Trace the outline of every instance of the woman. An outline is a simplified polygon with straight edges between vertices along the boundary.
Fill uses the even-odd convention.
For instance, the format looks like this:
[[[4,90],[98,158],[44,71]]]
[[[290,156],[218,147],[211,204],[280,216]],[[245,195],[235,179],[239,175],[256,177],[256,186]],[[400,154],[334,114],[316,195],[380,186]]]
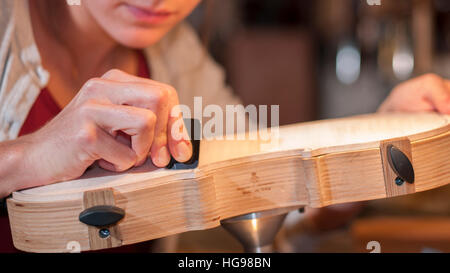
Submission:
[[[29,0],[0,0],[0,76],[0,197],[4,197],[16,190],[77,178],[95,161],[104,169],[120,172],[144,163],[148,156],[156,167],[165,167],[172,156],[180,162],[190,158],[192,151],[190,142],[173,138],[169,132],[171,127],[181,117],[168,114],[180,102],[192,107],[193,96],[202,96],[204,104],[238,104],[239,100],[235,98],[224,84],[223,72],[205,53],[193,31],[181,22],[201,0],[106,0],[84,1],[79,5],[67,5],[65,1]],[[450,113],[450,83],[436,76],[430,75],[407,82],[395,89],[381,107],[381,111],[435,111]],[[7,221],[4,216],[0,225],[0,250],[12,249]]]

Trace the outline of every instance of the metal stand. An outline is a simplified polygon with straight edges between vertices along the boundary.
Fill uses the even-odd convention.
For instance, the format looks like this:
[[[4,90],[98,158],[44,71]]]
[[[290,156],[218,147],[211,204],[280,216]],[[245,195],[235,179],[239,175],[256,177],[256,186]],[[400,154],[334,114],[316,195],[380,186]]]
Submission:
[[[252,213],[227,219],[221,221],[221,225],[237,239],[243,246],[246,253],[268,253],[273,252],[273,242],[276,235],[280,229],[288,212],[299,208],[298,207],[292,208],[288,208],[278,209]]]

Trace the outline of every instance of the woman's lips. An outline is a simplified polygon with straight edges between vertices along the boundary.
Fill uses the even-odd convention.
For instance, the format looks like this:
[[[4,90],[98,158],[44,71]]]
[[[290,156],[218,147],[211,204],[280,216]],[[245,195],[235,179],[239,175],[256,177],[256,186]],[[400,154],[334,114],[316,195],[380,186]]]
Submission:
[[[127,9],[132,13],[135,18],[139,21],[151,24],[161,24],[166,22],[169,18],[175,14],[176,13],[165,10],[155,10],[142,8],[130,5],[126,5]]]

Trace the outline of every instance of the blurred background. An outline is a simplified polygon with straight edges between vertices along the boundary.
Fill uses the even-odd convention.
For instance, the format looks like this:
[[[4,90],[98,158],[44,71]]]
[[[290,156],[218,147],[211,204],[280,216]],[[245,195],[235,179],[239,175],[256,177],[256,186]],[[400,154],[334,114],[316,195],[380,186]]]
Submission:
[[[374,112],[396,84],[429,71],[450,79],[450,0],[381,0],[379,6],[372,0],[205,0],[188,20],[197,30],[209,52],[226,70],[228,83],[246,104],[280,105],[280,124],[284,124]],[[307,209],[303,216],[297,212],[291,213],[276,242],[277,250],[281,252],[370,252],[366,248],[368,241],[377,240],[381,245],[381,251],[424,252],[450,251],[450,187],[444,187],[436,190],[404,197],[367,202],[351,221],[339,221],[340,214],[332,209],[325,219],[314,219],[315,211]],[[181,235],[177,250],[187,252],[202,252],[215,251],[242,252],[240,245],[221,228],[211,230],[192,232]]]

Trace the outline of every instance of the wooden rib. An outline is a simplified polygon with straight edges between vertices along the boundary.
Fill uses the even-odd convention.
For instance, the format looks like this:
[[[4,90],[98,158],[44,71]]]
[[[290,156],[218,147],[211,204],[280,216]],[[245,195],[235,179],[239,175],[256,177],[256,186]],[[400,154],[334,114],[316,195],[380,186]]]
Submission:
[[[126,210],[126,216],[119,224],[123,245],[149,240],[192,230],[201,230],[218,226],[221,219],[256,211],[288,207],[305,206],[319,207],[341,203],[382,198],[387,198],[379,140],[351,145],[333,146],[337,141],[330,141],[331,146],[315,149],[283,143],[288,138],[296,138],[299,131],[288,128],[287,132],[294,130],[296,134],[281,135],[280,150],[264,150],[254,143],[244,150],[241,145],[229,146],[228,157],[232,154],[238,157],[220,161],[214,156],[209,157],[213,163],[204,161],[197,170],[145,172],[145,168],[132,173],[100,178],[80,179],[16,193],[7,201],[14,241],[17,248],[32,252],[65,252],[68,241],[79,241],[82,250],[90,250],[88,231],[85,225],[78,222],[78,215],[83,209],[83,194],[87,189],[114,188],[116,206]],[[416,177],[415,186],[417,192],[448,184],[450,180],[448,164],[450,160],[450,137],[448,117],[434,115],[435,121],[431,122],[429,131],[420,131],[427,127],[422,124],[419,130],[406,130],[413,133],[411,140],[411,155]],[[225,147],[219,142],[213,141],[201,147],[203,155],[219,151]],[[430,115],[414,116],[417,121],[430,121]],[[357,118],[360,123],[371,117]],[[386,116],[386,127],[390,119]],[[310,155],[319,151],[314,157]]]

